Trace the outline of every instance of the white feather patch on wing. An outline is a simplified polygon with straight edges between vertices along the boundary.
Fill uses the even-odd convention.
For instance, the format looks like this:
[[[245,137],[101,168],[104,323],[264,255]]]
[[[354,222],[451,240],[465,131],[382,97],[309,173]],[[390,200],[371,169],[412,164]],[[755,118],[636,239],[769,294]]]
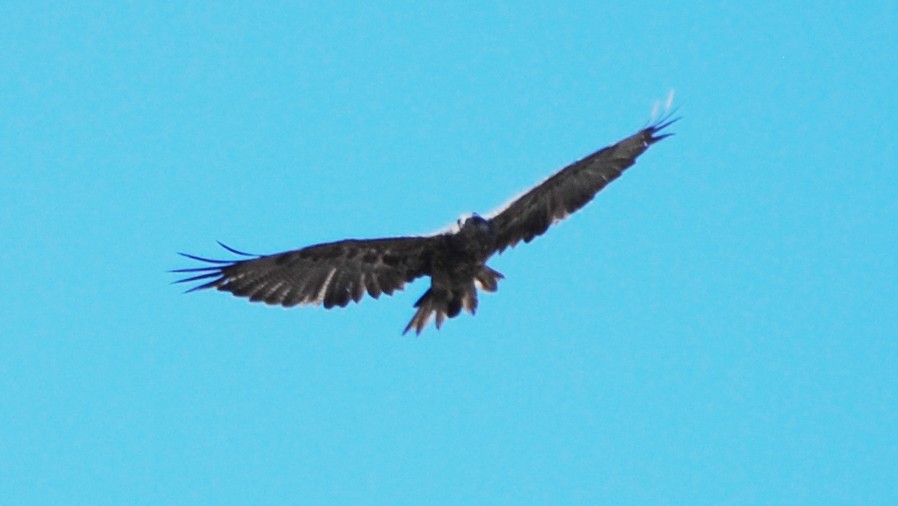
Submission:
[[[329,272],[320,289],[312,303],[317,305],[322,303],[327,289],[328,288],[337,269],[334,267],[332,267]]]
[[[265,289],[266,300],[268,298],[276,292],[280,290],[280,288],[286,284],[286,282],[282,280],[283,281],[278,281],[274,283]],[[279,304],[283,301],[284,293],[282,292],[278,297],[275,303]]]

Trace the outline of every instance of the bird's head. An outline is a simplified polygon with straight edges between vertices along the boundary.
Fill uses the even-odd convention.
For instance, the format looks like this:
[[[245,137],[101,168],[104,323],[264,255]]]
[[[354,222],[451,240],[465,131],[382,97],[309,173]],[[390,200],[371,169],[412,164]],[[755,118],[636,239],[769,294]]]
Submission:
[[[464,251],[469,256],[483,260],[489,257],[495,249],[495,244],[496,238],[495,227],[492,221],[485,219],[475,213],[469,216],[458,219],[458,231],[452,235],[452,241],[456,244],[456,248],[460,251]]]
[[[459,230],[463,233],[469,233],[473,232],[480,233],[490,233],[492,230],[492,223],[473,212],[470,216],[459,218],[458,222]]]

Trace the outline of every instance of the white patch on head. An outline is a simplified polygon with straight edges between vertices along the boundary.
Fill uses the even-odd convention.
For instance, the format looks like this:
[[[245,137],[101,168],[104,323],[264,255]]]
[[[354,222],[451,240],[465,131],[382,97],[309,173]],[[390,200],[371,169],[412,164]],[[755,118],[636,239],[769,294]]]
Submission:
[[[462,224],[469,218],[473,217],[477,213],[465,213],[460,216],[457,221],[428,234],[425,234],[425,236],[433,236],[447,234],[453,234],[457,233],[460,229]]]
[[[455,225],[460,226],[469,219],[472,218],[478,214],[472,212],[468,213],[462,214],[457,220]]]

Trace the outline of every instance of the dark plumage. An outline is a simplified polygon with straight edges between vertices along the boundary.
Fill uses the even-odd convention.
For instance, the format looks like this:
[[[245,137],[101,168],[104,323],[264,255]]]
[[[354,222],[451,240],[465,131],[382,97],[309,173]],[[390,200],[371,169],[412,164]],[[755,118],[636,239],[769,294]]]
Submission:
[[[666,116],[633,135],[567,166],[486,219],[476,215],[460,221],[457,230],[434,235],[363,240],[346,240],[315,245],[297,250],[262,256],[250,255],[221,244],[229,252],[250,258],[239,260],[215,260],[182,253],[186,257],[209,264],[202,267],[179,269],[171,272],[194,274],[177,282],[203,282],[188,291],[212,288],[273,305],[323,304],[325,308],[346,306],[350,301],[358,302],[366,293],[375,298],[402,289],[406,283],[423,276],[431,276],[431,286],[415,304],[417,311],[403,333],[413,328],[418,335],[434,315],[438,329],[447,318],[454,318],[464,309],[474,314],[477,308],[477,288],[490,292],[496,291],[502,275],[484,264],[492,255],[522,241],[527,242],[542,234],[552,225],[584,206],[606,185],[622,174],[648,147],[672,134],[659,132],[677,121]]]

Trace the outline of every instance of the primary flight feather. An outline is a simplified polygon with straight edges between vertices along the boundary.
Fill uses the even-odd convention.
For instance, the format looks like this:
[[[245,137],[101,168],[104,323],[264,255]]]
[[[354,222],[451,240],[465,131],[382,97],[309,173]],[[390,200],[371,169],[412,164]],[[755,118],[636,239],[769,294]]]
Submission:
[[[485,218],[475,215],[460,221],[458,229],[433,235],[360,240],[352,239],[315,245],[296,250],[261,256],[247,254],[221,244],[228,251],[247,259],[217,260],[181,253],[185,257],[206,263],[202,266],[171,271],[192,274],[176,283],[201,282],[188,291],[213,288],[255,301],[287,307],[304,304],[323,304],[326,309],[359,301],[367,294],[375,298],[402,289],[406,283],[423,276],[431,277],[431,286],[415,304],[417,311],[402,333],[414,329],[418,335],[434,317],[438,329],[446,319],[455,317],[464,309],[474,314],[478,306],[477,289],[495,292],[503,275],[485,265],[488,258],[522,241],[526,243],[545,232],[549,227],[587,204],[602,188],[615,179],[652,145],[673,134],[660,132],[678,120],[666,116],[634,134],[567,166],[524,194],[496,213]]]

